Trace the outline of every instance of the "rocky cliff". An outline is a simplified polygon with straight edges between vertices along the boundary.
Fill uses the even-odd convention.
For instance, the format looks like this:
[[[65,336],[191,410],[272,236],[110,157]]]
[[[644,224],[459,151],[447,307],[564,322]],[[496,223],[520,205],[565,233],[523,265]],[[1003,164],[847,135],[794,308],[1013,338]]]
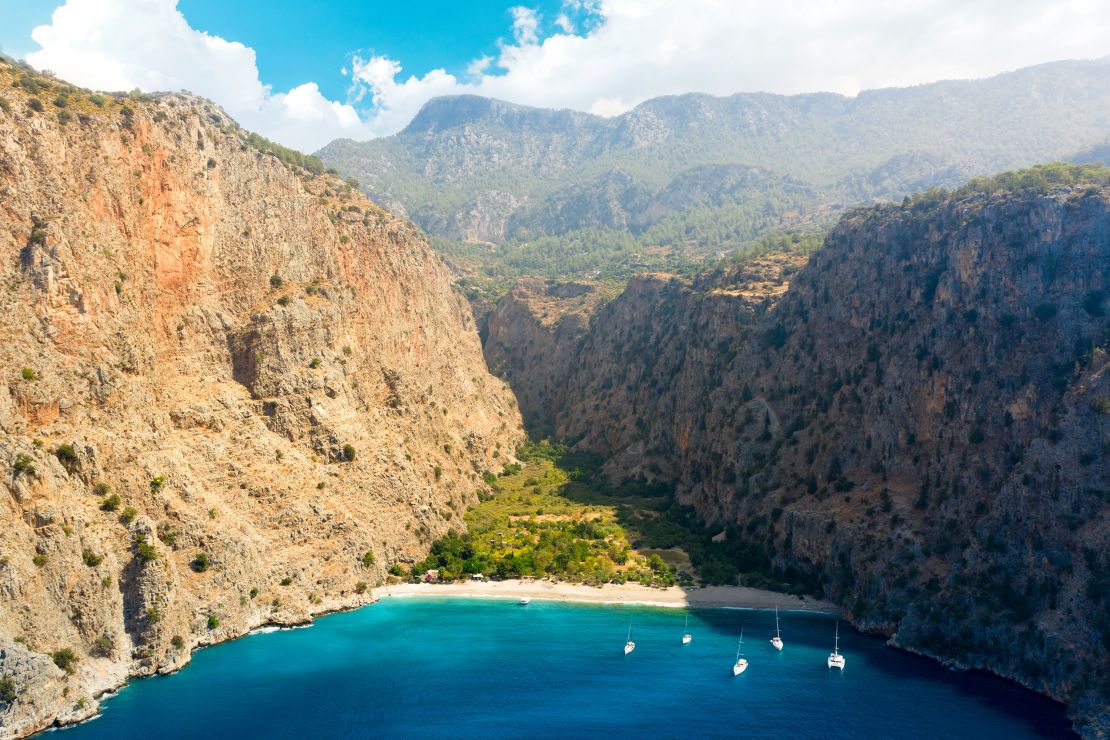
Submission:
[[[1040,172],[854,212],[843,219],[814,258],[795,275],[740,271],[691,282],[654,274],[634,279],[623,294],[594,314],[562,378],[540,380],[555,396],[544,400],[556,435],[606,456],[612,477],[642,477],[671,484],[681,500],[749,543],[781,581],[815,587],[847,608],[855,625],[890,636],[894,644],[967,667],[984,668],[1067,702],[1081,732],[1099,738],[1110,729],[1110,367],[1107,299],[1110,294],[1110,190],[1105,173],[1080,177],[1093,182],[1044,187]],[[551,334],[552,320],[531,319],[519,288],[490,318],[490,325],[516,321],[503,335]],[[506,360],[513,386],[534,387],[528,365]],[[544,370],[565,366],[555,359]]]
[[[0,603],[0,737],[15,736],[94,714],[98,695],[132,676],[177,669],[196,647],[242,634],[260,624],[300,622],[317,613],[364,603],[391,563],[423,556],[431,539],[458,525],[488,469],[520,439],[520,421],[510,392],[486,371],[473,321],[442,265],[411,225],[380,210],[347,185],[290,153],[248,135],[211,103],[185,95],[95,96],[0,61]]]

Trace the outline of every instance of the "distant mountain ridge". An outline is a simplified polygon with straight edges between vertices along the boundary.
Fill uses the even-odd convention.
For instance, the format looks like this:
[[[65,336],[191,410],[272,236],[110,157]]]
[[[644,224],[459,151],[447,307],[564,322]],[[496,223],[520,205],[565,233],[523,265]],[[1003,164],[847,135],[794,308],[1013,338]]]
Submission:
[[[747,92],[726,97],[695,94],[654,98],[613,119],[569,110],[545,110],[469,95],[432,99],[400,134],[366,142],[336,140],[318,152],[323,162],[359,179],[372,200],[413,220],[431,234],[456,242],[521,243],[545,237],[580,237],[583,229],[631,235],[639,242],[629,249],[682,243],[704,249],[734,245],[773,229],[825,221],[848,205],[875,199],[893,199],[933,185],[953,186],[975,176],[1072,156],[1106,141],[1110,131],[1110,59],[1048,63],[981,80],[940,82],[913,87],[866,91],[853,98],[824,92],[790,96]],[[728,193],[729,165],[760,172],[772,191],[756,187]],[[791,196],[780,195],[787,182]]]

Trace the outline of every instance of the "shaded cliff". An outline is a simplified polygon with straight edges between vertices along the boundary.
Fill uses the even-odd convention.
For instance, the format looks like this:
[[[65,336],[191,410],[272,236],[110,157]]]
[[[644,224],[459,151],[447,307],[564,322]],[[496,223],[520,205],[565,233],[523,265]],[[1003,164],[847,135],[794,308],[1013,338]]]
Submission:
[[[1081,731],[1093,737],[1110,728],[1110,561],[1110,372],[1107,354],[1110,283],[1110,189],[1106,173],[1087,172],[1068,185],[1044,184],[1041,172],[1013,176],[947,193],[930,192],[899,205],[873,207],[848,214],[784,292],[760,275],[716,275],[692,283],[665,276],[642,276],[593,316],[564,378],[546,382],[557,395],[547,401],[555,434],[605,456],[613,478],[641,477],[674,485],[677,497],[747,541],[786,587],[806,583],[847,607],[856,625],[890,635],[895,644],[968,667],[987,668],[1068,703]],[[531,386],[530,376],[508,374],[513,386]]]
[[[248,135],[211,103],[187,95],[96,96],[0,61],[0,431],[0,671],[15,699],[0,693],[0,736],[18,735],[95,713],[97,695],[131,676],[178,668],[195,647],[244,633],[258,624],[302,622],[312,614],[365,602],[392,562],[422,558],[429,542],[461,522],[487,471],[520,440],[520,421],[510,392],[486,370],[472,316],[439,260],[409,223],[385,213],[335,177],[315,173],[315,163]]]

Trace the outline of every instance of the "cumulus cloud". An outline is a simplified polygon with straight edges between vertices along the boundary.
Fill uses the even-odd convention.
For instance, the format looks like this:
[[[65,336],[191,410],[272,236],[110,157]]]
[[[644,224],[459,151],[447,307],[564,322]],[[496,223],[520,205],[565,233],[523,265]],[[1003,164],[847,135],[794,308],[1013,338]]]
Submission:
[[[35,28],[31,36],[41,49],[26,56],[29,63],[76,84],[100,90],[129,90],[137,88],[147,91],[187,90],[214,100],[244,126],[293,147],[311,152],[338,137],[368,138],[370,131],[353,106],[325,99],[315,82],[308,82],[283,93],[276,93],[260,81],[254,51],[242,44],[192,29],[177,8],[177,0],[69,0],[53,12],[50,24]]]
[[[871,0],[683,0],[569,0],[554,21],[555,33],[540,39],[540,17],[524,8],[513,8],[514,43],[501,45],[499,56],[478,78],[460,81],[440,70],[398,84],[394,78],[379,86],[364,75],[356,76],[374,89],[381,121],[374,121],[376,133],[388,133],[410,118],[428,98],[449,92],[479,94],[542,107],[568,107],[611,117],[652,96],[696,92],[724,95],[745,91],[792,93],[826,91],[852,95],[864,89],[918,84],[942,79],[983,77],[1042,62],[1068,58],[1096,58],[1110,54],[1110,6],[1103,0],[911,0],[894,3]],[[595,20],[583,34],[567,14],[591,14]]]
[[[542,107],[566,107],[613,116],[650,97],[696,91],[722,95],[743,91],[790,93],[825,91],[854,94],[863,89],[916,84],[946,78],[982,77],[1050,60],[1110,55],[1110,5],[1103,0],[838,0],[584,0],[567,0],[555,18],[545,19],[525,4],[509,10],[506,34],[494,57],[473,60],[462,79],[440,68],[419,76],[405,75],[401,61],[380,54],[354,55],[350,65],[351,90],[347,102],[328,101],[312,82],[278,94],[260,82],[252,49],[190,28],[172,0],[68,0],[33,37],[43,49],[27,59],[79,84],[106,89],[189,89],[215,99],[244,124],[287,144],[311,150],[337,136],[359,138],[397,132],[430,97],[469,92]]]

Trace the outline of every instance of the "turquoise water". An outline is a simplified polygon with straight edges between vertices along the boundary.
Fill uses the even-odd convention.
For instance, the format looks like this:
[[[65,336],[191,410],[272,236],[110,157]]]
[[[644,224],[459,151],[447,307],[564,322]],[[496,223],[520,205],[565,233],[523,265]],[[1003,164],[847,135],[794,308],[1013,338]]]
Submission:
[[[1068,736],[1068,725],[1059,706],[987,675],[950,672],[927,660],[903,654],[841,626],[841,650],[848,658],[845,672],[827,670],[825,660],[832,646],[834,620],[820,615],[782,613],[785,649],[780,655],[769,645],[774,613],[748,610],[700,610],[691,612],[692,644],[681,646],[684,611],[624,606],[575,605],[537,601],[523,607],[512,601],[387,598],[374,606],[323,618],[310,628],[260,634],[199,651],[188,668],[171,676],[138,680],[104,703],[100,719],[59,732],[65,740],[146,738],[581,737],[611,737],[952,738],[990,735],[1002,739]],[[738,678],[730,674],[741,624],[750,668]],[[622,651],[630,619],[638,648],[627,657]]]

